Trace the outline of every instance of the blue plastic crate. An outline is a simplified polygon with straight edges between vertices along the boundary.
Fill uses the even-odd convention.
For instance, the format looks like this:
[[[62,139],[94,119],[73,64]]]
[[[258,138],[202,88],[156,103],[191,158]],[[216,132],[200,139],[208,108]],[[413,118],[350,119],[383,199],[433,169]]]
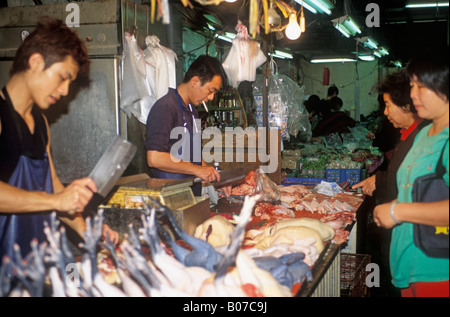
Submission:
[[[332,181],[339,183],[348,182],[351,186],[355,184],[360,182],[361,178],[361,169],[326,169],[326,176],[327,180]]]
[[[326,169],[326,179],[330,181],[338,183],[343,182],[345,181],[341,180],[345,178],[345,175],[341,172],[344,170],[338,169]]]
[[[280,184],[284,186],[295,185],[302,185],[306,186],[311,185],[316,185],[320,183],[322,181],[326,181],[326,179],[318,178],[291,178],[287,177],[285,181]]]
[[[348,182],[350,185],[351,186],[360,182],[361,180],[361,169],[348,169],[343,171],[345,171],[345,182]]]

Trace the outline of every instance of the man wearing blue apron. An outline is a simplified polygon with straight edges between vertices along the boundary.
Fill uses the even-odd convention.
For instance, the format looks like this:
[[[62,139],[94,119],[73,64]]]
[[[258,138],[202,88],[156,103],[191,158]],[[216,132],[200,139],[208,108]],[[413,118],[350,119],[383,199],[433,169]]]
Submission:
[[[97,189],[91,178],[77,179],[65,188],[57,176],[51,159],[49,127],[47,121],[40,111],[48,108],[62,96],[67,95],[70,83],[80,74],[87,74],[89,70],[89,62],[86,48],[77,35],[64,25],[62,21],[50,20],[37,25],[37,29],[28,36],[17,51],[10,73],[11,77],[0,92],[0,265],[5,255],[12,257],[14,244],[19,244],[23,258],[29,253],[31,239],[36,238],[39,243],[45,240],[44,229],[44,221],[49,221],[50,213],[55,210],[60,211],[60,219],[81,235],[86,225],[81,213]],[[67,216],[68,211],[77,211],[76,217]],[[114,239],[117,239],[117,233],[113,232]]]
[[[153,178],[172,179],[181,179],[195,176],[201,178],[205,182],[212,182],[220,179],[220,174],[213,166],[209,166],[201,157],[201,126],[197,111],[193,106],[212,100],[215,94],[227,80],[227,78],[220,61],[213,57],[202,55],[193,62],[186,73],[182,83],[178,85],[176,89],[170,88],[167,94],[158,100],[151,109],[147,121],[146,146],[148,164],[151,168]],[[192,189],[195,196],[201,196],[201,183],[193,185]],[[226,188],[225,192],[229,194],[230,188]]]

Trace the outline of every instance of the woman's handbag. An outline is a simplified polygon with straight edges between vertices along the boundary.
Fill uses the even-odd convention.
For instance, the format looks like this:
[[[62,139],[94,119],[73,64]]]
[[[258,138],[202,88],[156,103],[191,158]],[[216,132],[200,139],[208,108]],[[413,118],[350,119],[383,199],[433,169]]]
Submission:
[[[419,177],[414,181],[412,195],[413,202],[432,202],[445,200],[449,200],[449,188],[446,184],[443,176],[445,173],[445,168],[442,162],[445,146],[442,151],[434,173],[429,174]],[[414,224],[414,244],[423,251],[427,256],[435,258],[449,258],[449,231],[448,227],[438,227],[419,224]]]

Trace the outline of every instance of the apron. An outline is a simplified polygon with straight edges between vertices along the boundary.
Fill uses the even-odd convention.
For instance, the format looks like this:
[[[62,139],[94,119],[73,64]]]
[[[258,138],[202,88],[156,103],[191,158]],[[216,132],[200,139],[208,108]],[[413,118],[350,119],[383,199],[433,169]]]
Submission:
[[[188,129],[181,98],[177,91],[176,91],[178,102],[179,107],[183,118],[184,126],[184,135],[182,135],[182,143],[180,148],[174,153],[172,155],[183,161],[190,162],[196,165],[201,166],[202,162],[194,162],[193,157],[194,140],[193,133]],[[155,169],[152,171],[155,178],[168,179],[179,179],[192,178],[193,175],[179,173],[175,173],[165,172],[158,169]],[[197,183],[191,186],[194,196],[201,196],[202,183]],[[193,125],[196,125],[194,116],[193,119]]]
[[[31,251],[30,241],[35,238],[40,243],[46,240],[44,232],[44,221],[50,222],[50,212],[37,212],[35,213],[0,214],[0,261],[1,263],[4,255],[13,256],[13,248],[14,244],[18,244],[23,258]],[[45,153],[44,158],[35,158],[27,151],[23,149],[23,137],[22,132],[18,125],[19,121],[18,115],[15,111],[5,87],[3,90],[8,108],[13,118],[15,126],[21,142],[21,153],[16,167],[7,184],[29,191],[44,191],[48,193],[53,193],[53,187],[49,162],[47,153]],[[44,131],[35,131],[35,133],[41,132],[42,140],[45,144]]]

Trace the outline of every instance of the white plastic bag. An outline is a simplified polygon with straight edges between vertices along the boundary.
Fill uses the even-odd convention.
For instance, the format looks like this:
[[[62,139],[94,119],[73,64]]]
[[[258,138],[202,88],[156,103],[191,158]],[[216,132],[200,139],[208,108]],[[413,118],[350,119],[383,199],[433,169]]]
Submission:
[[[258,42],[251,39],[248,36],[247,28],[240,21],[236,27],[238,32],[236,37],[232,42],[232,46],[223,64],[224,69],[228,77],[229,83],[233,87],[237,88],[240,82],[245,81],[254,81],[256,76],[256,69],[266,61],[266,57],[261,50]]]
[[[121,92],[121,100],[120,107],[128,116],[135,115],[141,123],[146,124],[148,114],[151,106],[156,100],[147,77],[147,68],[142,50],[138,46],[135,37],[127,32],[125,34],[125,40],[122,73]]]
[[[331,182],[321,181],[321,183],[319,184],[314,188],[315,192],[323,194],[330,196],[334,196],[336,194],[343,192],[342,188],[335,182]]]
[[[151,74],[150,83],[152,90],[155,92],[156,100],[167,94],[169,88],[176,88],[176,63],[177,57],[174,51],[161,45],[158,37],[154,35],[150,35],[145,38],[145,40],[147,47],[144,51],[145,59]]]

